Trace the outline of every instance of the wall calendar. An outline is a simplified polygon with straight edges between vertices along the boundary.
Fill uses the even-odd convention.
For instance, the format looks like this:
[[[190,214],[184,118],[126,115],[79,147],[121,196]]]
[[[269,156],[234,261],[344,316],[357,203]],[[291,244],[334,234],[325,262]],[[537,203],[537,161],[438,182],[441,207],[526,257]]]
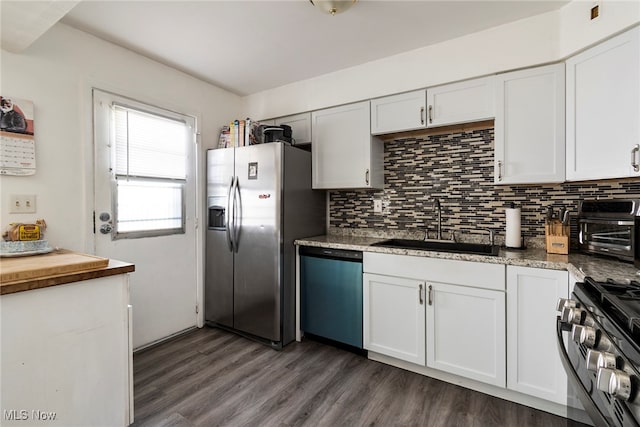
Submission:
[[[8,175],[25,176],[35,174],[36,168],[33,112],[34,108],[33,102],[16,98],[0,96],[0,175]]]

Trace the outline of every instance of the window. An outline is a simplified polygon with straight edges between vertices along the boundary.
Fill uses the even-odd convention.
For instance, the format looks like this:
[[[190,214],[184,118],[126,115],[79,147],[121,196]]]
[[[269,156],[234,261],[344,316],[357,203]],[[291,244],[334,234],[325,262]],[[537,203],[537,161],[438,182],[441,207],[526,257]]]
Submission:
[[[192,132],[186,121],[168,117],[117,104],[113,104],[112,126],[114,139],[113,168],[115,178],[114,189],[114,238],[132,238],[185,233],[185,187],[187,179],[187,164],[188,144],[193,139]]]

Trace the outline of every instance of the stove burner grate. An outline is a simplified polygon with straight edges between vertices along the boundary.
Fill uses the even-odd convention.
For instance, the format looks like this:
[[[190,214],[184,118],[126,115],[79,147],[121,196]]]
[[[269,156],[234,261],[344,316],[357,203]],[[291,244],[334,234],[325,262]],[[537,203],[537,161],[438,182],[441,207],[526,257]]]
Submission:
[[[601,304],[601,308],[607,316],[629,334],[634,343],[640,347],[640,282],[634,280],[623,283],[609,279],[605,282],[599,282],[589,277],[585,278],[585,286],[589,293]]]

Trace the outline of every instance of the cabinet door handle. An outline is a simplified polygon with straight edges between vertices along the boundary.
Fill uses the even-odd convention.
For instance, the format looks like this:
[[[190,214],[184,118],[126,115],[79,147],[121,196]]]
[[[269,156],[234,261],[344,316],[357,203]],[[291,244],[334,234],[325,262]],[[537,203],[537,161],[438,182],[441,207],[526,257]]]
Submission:
[[[432,118],[433,106],[431,105],[429,105],[428,110],[429,123],[433,123],[433,116]]]
[[[423,290],[423,284],[419,284],[419,301],[420,305],[424,305],[422,304],[424,303],[422,294]]]
[[[369,185],[369,176],[370,174],[369,169],[366,169],[365,175],[365,179],[366,185]]]
[[[428,305],[433,305],[433,289],[432,285],[429,285],[428,290]]]
[[[502,179],[502,161],[498,161],[498,181],[501,181]]]
[[[636,144],[632,150],[631,151],[631,164],[633,168],[634,171],[636,172],[640,171],[640,165],[636,159],[638,151],[639,153],[640,151],[640,144]]]
[[[424,113],[426,108],[422,107],[420,109],[420,120],[421,124],[425,124]]]

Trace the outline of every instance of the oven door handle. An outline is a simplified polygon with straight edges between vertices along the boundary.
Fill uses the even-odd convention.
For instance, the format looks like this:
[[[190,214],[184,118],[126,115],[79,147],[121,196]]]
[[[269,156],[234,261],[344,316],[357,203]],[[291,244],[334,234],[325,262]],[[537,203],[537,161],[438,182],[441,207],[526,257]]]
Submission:
[[[556,323],[558,349],[559,350],[562,363],[569,379],[573,385],[575,390],[582,405],[596,427],[597,426],[605,426],[609,425],[604,416],[592,400],[589,393],[580,380],[578,375],[570,361],[569,356],[565,347],[562,332],[562,321],[558,315]]]

